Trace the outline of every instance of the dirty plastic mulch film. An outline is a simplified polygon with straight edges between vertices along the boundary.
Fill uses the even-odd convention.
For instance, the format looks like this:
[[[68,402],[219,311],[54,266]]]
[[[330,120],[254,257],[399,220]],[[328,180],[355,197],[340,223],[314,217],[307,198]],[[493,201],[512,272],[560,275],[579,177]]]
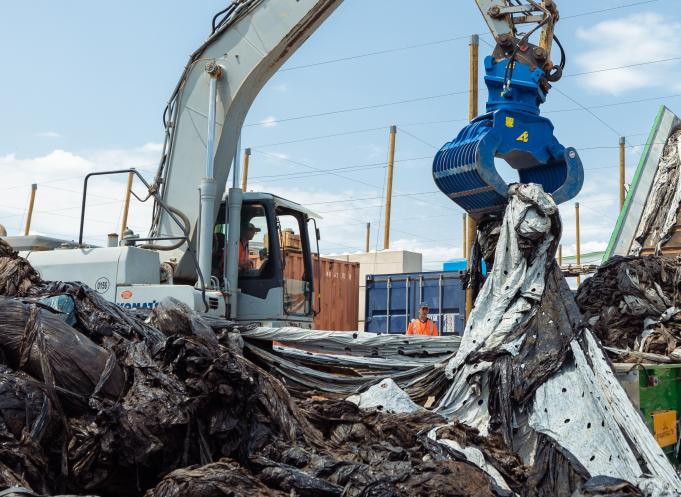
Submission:
[[[207,320],[176,301],[166,300],[144,321],[106,301],[90,289],[77,283],[43,282],[24,259],[19,258],[0,240],[1,289],[0,309],[0,494],[8,496],[88,495],[146,497],[298,496],[345,497],[469,496],[500,497],[493,478],[469,462],[435,457],[439,452],[423,434],[446,421],[435,413],[395,414],[363,411],[348,401],[303,401],[296,405],[280,382],[245,358],[240,349],[239,328],[224,320]],[[60,305],[71,298],[74,306]]]
[[[678,210],[681,203],[681,129],[677,129],[671,134],[666,143],[656,171],[650,193],[647,199],[637,199],[641,201],[645,200],[645,208],[629,253],[633,255],[639,255],[644,248],[653,248],[655,255],[659,255],[663,247],[672,237],[674,227],[677,223]]]
[[[655,362],[681,362],[681,259],[655,256],[641,257],[625,257],[615,256],[601,266],[595,275],[585,281],[579,288],[577,302],[590,329],[609,347],[608,352],[616,356],[619,362],[640,362],[641,358]]]
[[[478,296],[457,355],[449,361],[445,372],[453,382],[435,410],[440,414],[478,430],[480,435],[499,439],[530,468],[527,495],[569,497],[573,495],[640,495],[656,497],[681,495],[681,481],[618,382],[600,344],[588,328],[579,329],[580,315],[570,291],[555,262],[555,253],[561,229],[558,211],[552,199],[536,185],[514,185],[501,228],[492,271]],[[427,436],[456,458],[475,464],[493,476],[499,487],[509,492],[517,492],[512,480],[499,467],[498,460],[450,436],[446,426],[433,428]]]

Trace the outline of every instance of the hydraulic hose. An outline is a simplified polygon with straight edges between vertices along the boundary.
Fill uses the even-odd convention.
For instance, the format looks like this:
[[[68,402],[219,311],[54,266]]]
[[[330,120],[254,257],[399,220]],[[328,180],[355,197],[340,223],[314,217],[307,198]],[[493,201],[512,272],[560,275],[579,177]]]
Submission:
[[[151,250],[166,251],[174,250],[180,247],[185,243],[184,238],[170,245],[146,244],[140,245],[139,248]],[[180,210],[170,206],[167,207],[167,210],[179,217],[184,225],[183,228],[183,232],[187,234],[187,243],[189,243],[189,239],[190,222],[186,215]]]

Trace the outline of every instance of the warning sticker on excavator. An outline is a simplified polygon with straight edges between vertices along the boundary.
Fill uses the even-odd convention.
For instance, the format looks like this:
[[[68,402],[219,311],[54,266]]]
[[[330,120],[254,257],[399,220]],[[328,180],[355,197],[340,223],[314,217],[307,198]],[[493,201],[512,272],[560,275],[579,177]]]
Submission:
[[[529,141],[529,132],[525,131],[516,139],[516,141],[520,141],[526,143]]]
[[[514,118],[512,117],[508,117],[508,115],[505,119],[505,123],[506,127],[511,128],[515,127],[514,126]]]

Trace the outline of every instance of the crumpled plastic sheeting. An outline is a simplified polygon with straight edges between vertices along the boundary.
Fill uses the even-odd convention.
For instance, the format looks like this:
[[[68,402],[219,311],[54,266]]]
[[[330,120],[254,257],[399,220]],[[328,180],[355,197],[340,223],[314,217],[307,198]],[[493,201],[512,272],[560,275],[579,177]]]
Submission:
[[[453,383],[437,407],[437,412],[477,429],[484,436],[501,437],[507,447],[522,457],[534,475],[536,494],[568,497],[583,488],[590,477],[605,476],[626,480],[650,497],[681,496],[681,481],[626,396],[596,340],[588,329],[578,334],[579,313],[554,259],[560,224],[555,203],[536,185],[517,185],[511,189],[492,272],[476,301],[458,353],[446,366]],[[500,488],[514,488],[505,476],[490,472]],[[436,431],[438,444],[452,447],[441,427]],[[485,457],[484,465],[496,463],[493,458]],[[477,456],[468,454],[467,459],[474,463]]]
[[[35,284],[41,281],[40,275],[30,264],[27,260],[20,258],[7,242],[0,238],[0,281],[2,284],[0,287],[0,296],[23,296]]]
[[[302,350],[369,357],[381,357],[385,358],[411,356],[441,356],[455,353],[458,349],[461,338],[456,336],[445,336],[431,337],[416,335],[407,336],[399,334],[379,334],[360,332],[346,332],[307,330],[292,327],[272,328],[259,327],[242,333],[245,339],[271,342],[276,341],[294,346]]]
[[[441,362],[446,359],[438,356],[418,357],[405,357],[392,359],[352,356],[336,354],[320,353],[309,352],[290,347],[280,346],[274,346],[273,351],[277,354],[295,361],[301,364],[322,367],[351,367],[363,372],[378,374],[382,371],[397,372],[403,371],[426,365]]]
[[[165,335],[169,336],[175,334],[188,334],[198,336],[217,345],[217,340],[212,328],[201,316],[187,305],[171,297],[162,300],[159,304],[152,312],[148,320],[149,324],[162,331]]]
[[[398,385],[391,379],[388,378],[375,385],[371,386],[365,391],[360,394],[350,396],[347,400],[356,404],[363,409],[375,409],[392,413],[409,413],[419,411],[422,407],[413,402],[407,393],[400,389]]]
[[[222,320],[205,321],[168,300],[156,316],[143,316],[157,322],[162,330],[99,299],[89,288],[73,283],[30,282],[21,298],[2,297],[0,303],[11,311],[0,323],[0,489],[19,486],[23,495],[45,496],[59,491],[106,496],[151,497],[286,495],[325,497],[389,497],[431,496],[500,497],[489,475],[466,461],[434,459],[433,444],[422,440],[418,434],[444,422],[444,418],[426,411],[406,415],[363,411],[348,401],[309,401],[296,404],[280,382],[244,357],[236,337],[240,329]],[[67,389],[81,388],[89,396],[93,382],[69,377],[72,368],[96,366],[94,376],[109,364],[127,373],[120,401],[103,398],[64,410],[59,408]],[[56,294],[74,299],[76,324],[70,327],[39,301]],[[35,342],[54,346],[39,348],[41,369],[25,368],[33,377],[11,366],[32,353]],[[203,323],[219,331],[216,342],[202,335]],[[25,264],[21,258],[10,258],[14,268]],[[53,350],[61,340],[65,350]],[[51,353],[68,354],[67,361]]]
[[[670,240],[677,221],[677,213],[681,200],[681,128],[672,132],[665,145],[653,182],[649,196],[645,201],[645,207],[630,251],[630,255],[639,255],[644,246],[655,246],[655,256],[660,254],[663,245]]]
[[[217,462],[202,466],[192,466],[176,470],[167,475],[155,488],[145,492],[144,497],[217,497],[247,495],[255,497],[289,497],[291,493],[287,493],[266,487],[263,483],[249,473],[235,461],[225,458]]]
[[[2,328],[0,335],[0,349],[4,353],[6,363],[17,369],[21,369],[47,384],[67,407],[79,411],[86,409],[91,401],[100,396],[115,402],[123,395],[125,384],[125,375],[118,363],[114,354],[95,344],[85,336],[66,324],[53,313],[34,304],[25,304],[19,301],[0,296],[0,321]]]
[[[439,397],[446,388],[446,379],[443,373],[444,363],[431,363],[388,374],[384,370],[377,372],[360,373],[349,367],[333,365],[330,371],[320,368],[309,367],[284,356],[274,354],[250,343],[245,343],[244,348],[248,357],[285,383],[291,394],[305,398],[312,392],[318,392],[325,396],[344,398],[348,395],[355,394],[367,387],[389,377],[393,380],[416,402],[424,403],[431,397]]]
[[[673,353],[681,346],[681,259],[655,256],[641,257],[620,257],[616,256],[607,261],[595,274],[581,285],[577,297],[577,302],[584,316],[585,321],[606,346],[624,350],[623,355],[617,359],[621,362],[639,362],[641,358],[626,353],[627,350],[659,355],[681,363],[681,357]]]
[[[639,486],[647,496],[668,496],[681,495],[681,481],[638,413],[634,408],[611,368],[602,349],[589,330],[585,330],[582,339],[573,341],[571,345],[574,358],[560,373],[552,377],[538,389],[531,409],[529,424],[536,431],[552,437],[584,466],[592,476],[608,476],[622,479]]]

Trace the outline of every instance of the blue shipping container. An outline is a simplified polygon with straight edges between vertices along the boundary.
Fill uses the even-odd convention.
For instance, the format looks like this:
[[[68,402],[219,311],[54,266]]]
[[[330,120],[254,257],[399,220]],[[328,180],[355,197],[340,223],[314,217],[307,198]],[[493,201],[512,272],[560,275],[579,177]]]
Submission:
[[[365,332],[404,334],[410,321],[418,316],[418,305],[422,302],[428,303],[430,310],[429,317],[437,323],[439,332],[444,335],[462,335],[464,328],[465,306],[465,292],[461,286],[462,271],[431,272],[378,275],[368,275],[366,283]]]

